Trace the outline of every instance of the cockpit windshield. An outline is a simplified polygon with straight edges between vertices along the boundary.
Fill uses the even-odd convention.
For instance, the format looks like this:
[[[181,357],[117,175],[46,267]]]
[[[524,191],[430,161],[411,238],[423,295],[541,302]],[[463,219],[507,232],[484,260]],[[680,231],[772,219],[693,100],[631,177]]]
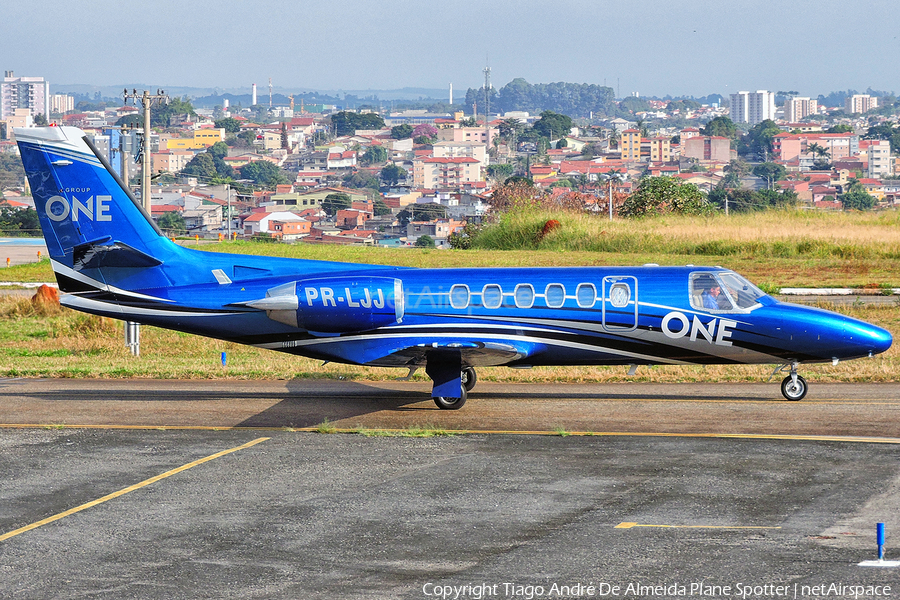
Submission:
[[[691,274],[691,304],[695,309],[710,311],[747,311],[757,306],[759,298],[766,294],[738,274],[731,272],[696,272]]]
[[[740,275],[732,272],[725,272],[717,274],[725,285],[724,290],[727,291],[738,308],[743,309],[749,309],[758,304],[758,299],[766,294]]]

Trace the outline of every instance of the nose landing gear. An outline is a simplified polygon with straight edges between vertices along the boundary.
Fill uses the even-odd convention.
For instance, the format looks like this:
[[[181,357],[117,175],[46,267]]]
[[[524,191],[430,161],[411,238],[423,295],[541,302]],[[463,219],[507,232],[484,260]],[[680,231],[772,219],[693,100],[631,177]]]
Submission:
[[[790,375],[784,378],[781,384],[781,392],[786,399],[792,401],[798,401],[803,399],[807,395],[808,387],[806,380],[801,376],[797,372],[798,363],[794,362],[790,364]],[[781,372],[787,370],[787,365],[777,370]]]

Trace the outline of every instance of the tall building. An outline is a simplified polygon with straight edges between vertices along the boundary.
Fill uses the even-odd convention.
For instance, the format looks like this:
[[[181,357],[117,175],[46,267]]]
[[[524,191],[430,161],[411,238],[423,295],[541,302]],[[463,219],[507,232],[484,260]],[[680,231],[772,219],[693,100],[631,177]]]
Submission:
[[[775,119],[775,94],[764,90],[759,90],[755,92],[742,91],[730,95],[731,103],[730,114],[732,122],[739,123],[747,123],[751,125],[755,125],[767,119]]]
[[[49,84],[41,77],[15,77],[13,71],[6,71],[3,81],[0,85],[0,121],[15,114],[16,109],[28,109],[31,117],[41,114],[49,118],[50,110],[50,103]]]
[[[797,123],[809,115],[818,113],[818,103],[816,99],[811,99],[807,97],[789,97],[786,101],[784,106],[785,118],[788,123]]]
[[[888,178],[892,176],[892,167],[890,153],[890,142],[882,140],[870,142],[867,150],[868,160],[868,177],[878,179]]]
[[[857,94],[848,97],[845,101],[845,110],[848,114],[859,113],[864,113],[872,109],[877,108],[878,104],[878,98],[865,94]]]
[[[641,146],[642,138],[640,130],[634,129],[627,129],[620,134],[619,146],[621,154],[621,159],[627,161],[639,161],[641,157]]]
[[[63,114],[74,110],[74,98],[71,96],[60,94],[53,94],[50,98],[50,109],[51,113]]]

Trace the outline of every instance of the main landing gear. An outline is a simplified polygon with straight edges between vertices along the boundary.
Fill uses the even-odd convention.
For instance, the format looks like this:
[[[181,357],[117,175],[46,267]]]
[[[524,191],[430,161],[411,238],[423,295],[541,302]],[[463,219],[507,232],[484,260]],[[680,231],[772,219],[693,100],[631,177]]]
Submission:
[[[466,403],[468,391],[474,388],[477,378],[474,368],[468,366],[462,367],[460,354],[455,353],[429,354],[426,365],[426,372],[433,381],[432,399],[441,410],[458,410]]]
[[[790,374],[781,381],[781,392],[786,399],[792,401],[798,401],[803,399],[807,395],[808,387],[806,380],[802,376],[798,375],[797,370],[798,363],[794,362],[789,365]],[[776,372],[785,372],[789,367],[786,365],[776,370]]]

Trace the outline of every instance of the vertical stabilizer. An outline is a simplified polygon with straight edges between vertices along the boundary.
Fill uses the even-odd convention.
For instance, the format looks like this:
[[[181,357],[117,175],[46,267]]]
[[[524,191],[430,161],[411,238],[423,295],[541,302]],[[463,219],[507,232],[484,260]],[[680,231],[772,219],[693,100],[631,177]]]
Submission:
[[[14,131],[31,188],[42,229],[60,286],[65,292],[84,288],[72,283],[78,280],[90,280],[109,285],[122,285],[127,279],[130,287],[145,287],[165,284],[165,276],[153,270],[176,251],[175,247],[160,231],[114,172],[77,127],[18,128]]]

